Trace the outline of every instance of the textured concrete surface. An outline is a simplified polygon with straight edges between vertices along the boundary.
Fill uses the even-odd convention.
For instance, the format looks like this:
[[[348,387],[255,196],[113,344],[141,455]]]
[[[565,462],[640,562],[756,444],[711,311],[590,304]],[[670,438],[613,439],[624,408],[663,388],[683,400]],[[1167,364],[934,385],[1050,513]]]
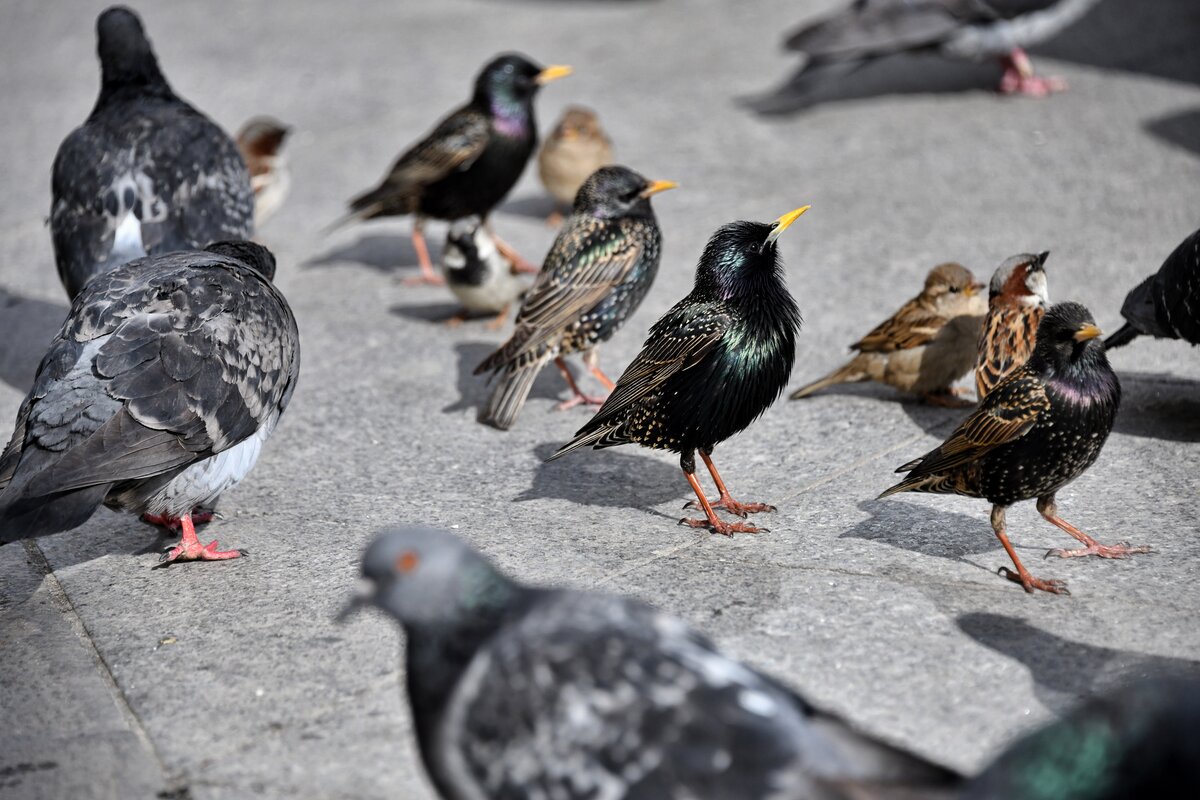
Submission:
[[[624,164],[683,187],[655,199],[666,241],[661,275],[641,310],[604,350],[602,361],[615,374],[635,354],[649,325],[689,288],[696,257],[712,229],[734,218],[770,219],[804,202],[814,208],[782,241],[791,285],[805,314],[795,381],[819,375],[844,356],[844,348],[916,291],[931,264],[957,258],[983,278],[1010,253],[1048,248],[1051,297],[1086,302],[1104,328],[1115,328],[1123,295],[1200,223],[1200,59],[1194,46],[1200,15],[1192,0],[1142,0],[1135,14],[1114,0],[1035,54],[1043,70],[1067,77],[1073,91],[1045,102],[1003,99],[986,90],[997,69],[920,59],[892,64],[801,114],[764,118],[742,111],[733,100],[777,85],[795,66],[777,47],[784,28],[841,0],[598,2],[340,2],[139,4],[167,75],[178,91],[230,129],[259,112],[294,123],[292,198],[260,236],[280,257],[279,283],[295,308],[304,341],[301,387],[255,474],[221,502],[226,517],[207,533],[253,554],[237,562],[152,569],[164,540],[136,521],[103,511],[78,530],[0,551],[0,794],[6,797],[428,798],[401,688],[400,635],[384,619],[367,615],[343,627],[331,620],[355,585],[358,553],[377,527],[405,519],[456,528],[520,578],[638,594],[692,620],[737,654],[871,731],[959,769],[975,769],[1009,738],[1096,690],[1144,675],[1199,670],[1200,352],[1179,343],[1140,341],[1113,354],[1127,394],[1115,432],[1096,466],[1059,496],[1066,518],[1102,539],[1154,544],[1159,553],[1122,562],[1042,562],[1040,553],[1066,539],[1024,505],[1009,514],[1013,542],[1037,572],[1069,579],[1072,597],[1028,596],[993,574],[1005,562],[980,501],[910,495],[875,503],[896,465],[934,445],[962,414],[900,402],[888,388],[861,387],[776,407],[716,455],[735,494],[779,505],[768,534],[725,540],[674,525],[688,490],[672,456],[627,448],[540,462],[585,420],[584,412],[552,413],[560,379],[545,374],[514,431],[500,434],[473,421],[486,389],[469,371],[502,336],[473,323],[450,331],[437,321],[453,310],[448,293],[398,284],[415,270],[406,221],[363,225],[325,240],[317,233],[411,141],[467,95],[473,73],[490,54],[511,48],[576,67],[577,75],[546,88],[538,105],[543,130],[570,101],[597,107]],[[59,140],[90,111],[98,82],[92,28],[100,3],[9,0],[0,9],[0,173],[0,434],[4,439],[45,345],[66,312],[46,229],[50,165]],[[554,236],[541,220],[548,208],[531,170],[495,218],[497,229],[528,256],[539,259]]]

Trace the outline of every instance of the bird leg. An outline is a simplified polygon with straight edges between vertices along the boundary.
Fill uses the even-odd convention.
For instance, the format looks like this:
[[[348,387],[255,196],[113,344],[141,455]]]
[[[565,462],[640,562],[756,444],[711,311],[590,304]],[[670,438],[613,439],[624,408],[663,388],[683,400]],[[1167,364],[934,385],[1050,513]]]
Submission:
[[[1033,97],[1044,97],[1050,94],[1067,90],[1066,80],[1055,77],[1040,77],[1035,74],[1031,61],[1023,49],[1015,47],[1010,53],[1001,58],[1004,70],[998,90],[1003,94],[1017,94]]]
[[[557,405],[554,410],[561,411],[567,410],[581,404],[588,405],[603,405],[606,397],[595,397],[587,395],[579,388],[569,368],[560,356],[554,360],[556,365],[567,382],[573,394],[572,398]]]
[[[1021,584],[1027,593],[1033,593],[1036,589],[1051,593],[1069,595],[1065,581],[1056,579],[1039,579],[1032,576],[1021,563],[1006,534],[1005,527],[1005,506],[994,505],[992,510],[991,519],[993,530],[1016,567],[1016,573],[1004,567],[1000,567],[998,573],[1009,580]]]
[[[488,322],[486,326],[487,330],[492,331],[498,330],[504,326],[507,320],[511,307],[511,303],[508,303],[501,309],[493,319]]]
[[[701,449],[700,454],[719,492],[719,499],[715,501],[708,501],[712,508],[720,508],[745,519],[750,513],[773,512],[777,510],[774,506],[763,503],[739,503],[732,498],[710,457],[711,452]],[[690,501],[683,507],[688,508],[701,508],[694,501]]]
[[[180,518],[175,518],[164,515],[154,515],[147,513],[141,516],[141,520],[148,524],[160,527],[172,532],[181,530],[182,522]],[[210,522],[218,516],[215,511],[197,506],[190,514],[193,525],[202,525]]]
[[[766,532],[767,528],[760,528],[747,523],[727,523],[718,518],[712,506],[706,497],[703,489],[695,476],[695,467],[694,456],[690,453],[686,453],[681,456],[681,466],[690,485],[696,495],[700,508],[704,511],[706,519],[697,519],[685,517],[679,520],[679,525],[685,525],[695,528],[706,528],[714,533],[730,536],[737,532],[751,533]]]
[[[201,545],[197,537],[191,514],[186,514],[179,520],[182,530],[182,536],[180,542],[165,552],[159,559],[164,565],[180,561],[227,560],[247,555],[247,551],[240,549],[228,551],[221,551],[217,549],[217,541],[213,540],[207,546]]]
[[[456,328],[461,326],[469,317],[468,311],[464,308],[460,308],[448,317],[443,320],[443,324],[450,328]]]
[[[589,370],[610,392],[615,388],[615,383],[598,367],[598,356],[599,352],[597,348],[593,347],[584,355],[583,360],[584,364]]]
[[[961,396],[952,388],[948,388],[940,390],[922,393],[922,399],[928,404],[946,408],[958,409],[961,408],[973,407],[976,403]]]
[[[420,284],[435,285],[444,285],[444,279],[434,271],[423,230],[423,223],[419,221],[414,224],[411,236],[412,242],[417,255],[421,272],[421,276],[408,278],[403,281],[404,285],[416,285]]]
[[[1103,558],[1125,558],[1130,555],[1155,552],[1150,546],[1132,546],[1126,542],[1120,542],[1114,545],[1103,545],[1058,516],[1054,495],[1038,499],[1037,509],[1044,518],[1084,544],[1084,548],[1068,549],[1055,548],[1046,553],[1046,557],[1053,555],[1062,558],[1076,557],[1093,555]]]
[[[539,272],[540,268],[522,257],[515,249],[496,234],[488,222],[486,229],[493,239],[498,251],[512,263],[512,274],[526,273],[535,274]]]
[[[558,228],[564,223],[564,216],[558,208],[548,215],[545,221],[546,226],[552,228]]]

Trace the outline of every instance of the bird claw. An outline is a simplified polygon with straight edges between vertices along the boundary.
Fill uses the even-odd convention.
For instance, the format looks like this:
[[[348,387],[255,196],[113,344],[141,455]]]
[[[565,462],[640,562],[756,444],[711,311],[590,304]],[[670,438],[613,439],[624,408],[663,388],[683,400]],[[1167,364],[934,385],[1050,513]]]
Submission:
[[[928,404],[946,408],[957,409],[973,407],[977,404],[972,401],[959,396],[953,389],[936,392],[928,392],[922,395],[922,399]]]
[[[402,286],[417,286],[421,285],[438,286],[443,286],[445,283],[444,278],[435,274],[422,274],[417,276],[408,277],[401,280]]]
[[[1031,594],[1038,590],[1060,595],[1070,596],[1066,581],[1058,579],[1040,579],[1027,574],[1023,575],[1006,567],[1002,566],[998,568],[997,573],[1011,581],[1022,585],[1026,592]]]
[[[563,401],[554,407],[554,411],[565,411],[580,405],[591,405],[602,406],[606,399],[605,397],[597,397],[584,394],[578,394],[568,400]]]
[[[723,498],[709,502],[713,509],[721,509],[745,519],[749,514],[760,513],[772,513],[778,511],[775,506],[763,503],[741,503],[729,498]],[[696,500],[686,502],[683,507],[685,510],[690,509],[698,510],[703,509]]]
[[[727,523],[719,520],[697,519],[685,517],[679,520],[678,524],[696,528],[705,528],[715,533],[730,537],[735,533],[752,533],[769,532],[769,528],[759,527],[746,523]]]
[[[1056,77],[1024,76],[1018,69],[1010,68],[1003,74],[999,87],[999,93],[1007,95],[1019,95],[1036,98],[1042,98],[1054,93],[1065,92],[1068,88],[1066,80]]]
[[[1155,553],[1154,549],[1150,546],[1132,546],[1127,542],[1119,542],[1114,545],[1104,545],[1096,543],[1087,547],[1071,549],[1055,548],[1048,551],[1043,558],[1054,556],[1061,558],[1084,557],[1093,555],[1101,558],[1112,559],[1123,559],[1136,554]]]
[[[249,556],[249,551],[241,548],[228,551],[217,550],[217,540],[212,540],[208,545],[203,546],[197,541],[182,541],[176,545],[166,549],[159,559],[161,567],[166,567],[173,563],[181,561],[208,561],[225,560]]]

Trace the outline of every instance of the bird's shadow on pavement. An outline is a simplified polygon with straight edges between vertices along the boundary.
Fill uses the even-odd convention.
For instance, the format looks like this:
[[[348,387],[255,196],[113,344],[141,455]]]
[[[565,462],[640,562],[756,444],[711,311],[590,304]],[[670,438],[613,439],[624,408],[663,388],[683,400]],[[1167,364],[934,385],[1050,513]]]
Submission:
[[[1005,656],[1019,661],[1030,670],[1038,699],[1051,710],[1060,713],[1074,706],[1079,699],[1141,680],[1169,677],[1200,677],[1200,662],[1098,646],[1065,639],[1036,627],[1024,620],[986,612],[972,612],[959,615],[955,620],[959,629],[979,643]]]
[[[1162,373],[1140,373],[1117,370],[1122,386],[1122,401],[1114,427],[1114,432],[1135,436],[1183,442],[1200,442],[1200,382]],[[1180,343],[1181,348],[1188,345]]]
[[[386,234],[371,234],[362,236],[352,243],[338,246],[312,258],[302,264],[306,268],[355,265],[367,267],[383,273],[391,273],[404,268],[418,268],[418,258],[410,237],[406,235]],[[440,239],[427,236],[432,261],[437,265],[441,255]]]
[[[395,316],[434,324],[443,325],[461,309],[458,304],[451,302],[438,302],[429,304],[411,305],[393,305],[388,311]]]
[[[441,410],[445,413],[456,413],[464,410],[481,408],[491,392],[491,381],[486,374],[474,374],[475,368],[501,344],[499,340],[493,343],[483,342],[465,342],[454,346],[458,362],[456,379],[459,399]],[[565,383],[556,369],[542,369],[534,382],[529,398],[560,400],[564,398]],[[526,408],[522,413],[527,416],[531,410]]]
[[[609,449],[583,453],[577,452],[552,462],[545,461],[561,446],[562,442],[548,442],[537,446],[534,452],[539,463],[531,487],[513,499],[515,503],[538,499],[562,499],[581,505],[635,508],[660,516],[666,516],[654,507],[667,502],[683,498],[687,484],[677,463],[666,462],[638,452]]]
[[[1200,156],[1200,107],[1145,121],[1142,128],[1155,137],[1174,146],[1187,150],[1193,155]]]
[[[37,368],[50,343],[61,327],[69,310],[66,304],[53,303],[20,296],[0,288],[0,379],[24,394],[31,388]]]
[[[965,561],[964,556],[981,554],[994,550],[998,543],[986,519],[954,512],[950,512],[893,499],[861,501],[857,506],[871,516],[840,534],[838,538],[853,538],[884,543],[903,550],[956,561]],[[880,491],[887,487],[881,484]]]
[[[557,210],[562,212],[554,198],[545,194],[538,194],[508,200],[498,207],[497,212],[536,219],[544,220]]]

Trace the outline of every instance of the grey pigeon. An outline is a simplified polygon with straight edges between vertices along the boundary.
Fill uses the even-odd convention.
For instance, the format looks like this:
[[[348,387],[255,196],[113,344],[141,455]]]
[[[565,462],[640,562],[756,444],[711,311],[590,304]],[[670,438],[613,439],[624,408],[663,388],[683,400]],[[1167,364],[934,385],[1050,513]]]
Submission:
[[[53,167],[50,225],[59,275],[70,297],[74,298],[93,276],[136,258],[179,250],[200,249],[214,241],[250,238],[253,234],[254,200],[249,173],[233,140],[218,126],[171,91],[136,13],[118,5],[102,12],[97,21],[98,49],[102,76],[100,94],[88,119],[61,143]]]
[[[1159,338],[1181,339],[1195,345],[1200,343],[1200,229],[1182,242],[1167,258],[1157,272],[1147,278],[1127,295],[1121,311],[1127,323],[1105,341],[1106,348],[1112,349],[1128,343],[1139,335],[1149,335]]]
[[[959,779],[954,773],[858,733],[838,719],[820,711],[780,683],[720,653],[710,641],[678,619],[633,600],[611,595],[528,587],[510,580],[464,541],[435,529],[411,527],[383,531],[363,555],[363,575],[373,583],[373,594],[354,601],[345,613],[371,603],[397,618],[407,633],[406,662],[407,685],[422,760],[442,797],[451,800],[539,798],[630,800],[726,800],[933,797],[950,790]]]
[[[297,325],[286,300],[271,283],[276,260],[267,249],[250,242],[220,242],[201,252],[179,252],[136,260],[95,277],[75,299],[67,319],[39,367],[33,388],[19,409],[14,434],[0,458],[0,544],[66,530],[84,523],[101,504],[149,516],[147,520],[182,528],[182,541],[164,556],[164,561],[236,558],[238,551],[218,552],[215,541],[203,548],[197,540],[191,512],[241,481],[252,467],[293,394],[300,364]]]

